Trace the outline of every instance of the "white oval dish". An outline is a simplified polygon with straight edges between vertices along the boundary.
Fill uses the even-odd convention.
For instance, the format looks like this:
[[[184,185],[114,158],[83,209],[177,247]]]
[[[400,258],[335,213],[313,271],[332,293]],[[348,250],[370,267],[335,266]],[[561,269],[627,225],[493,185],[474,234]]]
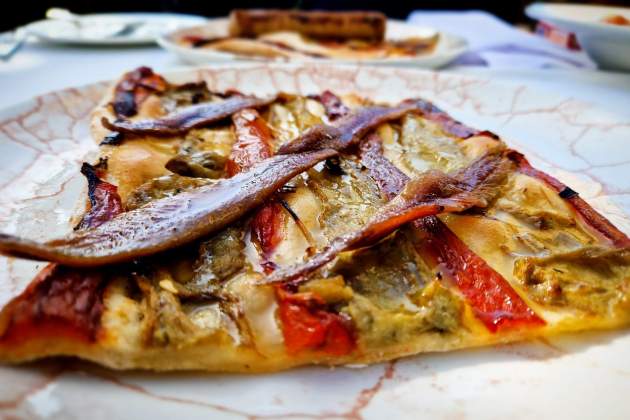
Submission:
[[[81,15],[81,28],[91,29],[89,33],[78,29],[74,23],[68,21],[47,19],[31,23],[24,28],[28,34],[34,35],[41,40],[49,43],[83,45],[131,45],[150,44],[155,42],[157,36],[163,33],[191,26],[202,24],[206,19],[199,16],[164,13],[106,13],[102,14]],[[128,23],[138,23],[138,27],[126,34],[115,36],[106,36],[111,33],[107,27],[114,26],[119,27]],[[98,31],[99,27],[103,27],[104,31]]]
[[[247,61],[270,61],[269,58],[241,56],[235,54],[207,49],[197,49],[181,45],[176,42],[176,38],[184,34],[202,34],[208,37],[222,37],[227,35],[228,18],[214,18],[204,25],[166,33],[158,38],[158,43],[164,48],[174,54],[184,62],[194,64],[200,64],[212,62]],[[380,65],[412,66],[426,68],[437,68],[446,65],[467,50],[467,44],[464,39],[448,33],[440,33],[440,38],[434,50],[429,53],[412,57],[398,57],[363,60],[315,58],[300,58],[292,61],[320,63],[324,62],[348,63]],[[401,21],[388,20],[386,39],[399,39],[416,36],[426,37],[436,33],[434,29],[407,24]],[[275,61],[283,61],[281,58]]]
[[[598,63],[601,68],[623,70],[630,70],[630,26],[622,26],[605,23],[601,19],[613,15],[620,15],[630,20],[630,8],[569,4],[556,4],[536,3],[526,7],[526,13],[529,17],[549,23],[567,32],[575,33],[580,43],[592,59]]]
[[[0,366],[0,418],[61,418],[130,419],[149,418],[282,419],[482,418],[629,419],[630,334],[623,332],[584,334],[544,341],[439,354],[428,354],[358,369],[313,367],[266,375],[155,374],[132,372],[115,372],[67,359],[17,367]],[[232,88],[261,95],[281,91],[309,94],[328,89],[342,93],[353,92],[381,101],[396,101],[413,96],[425,97],[471,126],[490,129],[531,158],[532,163],[570,185],[625,232],[630,232],[630,147],[630,121],[627,116],[599,109],[566,96],[477,77],[406,69],[320,65],[263,64],[230,65],[165,74],[172,82],[206,81],[210,89],[221,91]],[[81,162],[96,149],[88,128],[90,113],[101,99],[108,85],[101,83],[46,94],[0,112],[0,230],[47,239],[71,229],[69,221],[86,189],[78,171]],[[21,291],[41,264],[0,257],[0,306]]]

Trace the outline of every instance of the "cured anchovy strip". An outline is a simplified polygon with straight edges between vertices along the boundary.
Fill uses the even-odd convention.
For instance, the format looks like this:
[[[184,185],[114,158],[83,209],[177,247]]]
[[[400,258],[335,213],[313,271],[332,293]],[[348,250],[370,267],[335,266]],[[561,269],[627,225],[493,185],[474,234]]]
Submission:
[[[300,137],[282,146],[276,153],[285,154],[328,148],[342,151],[356,144],[373,129],[379,125],[386,122],[399,119],[409,112],[422,112],[414,100],[408,100],[395,107],[376,106],[363,108],[354,113],[348,114],[336,120],[333,125],[317,125],[308,130]]]
[[[452,177],[438,171],[429,171],[420,177],[407,182],[402,191],[397,195],[362,228],[336,238],[328,247],[303,264],[280,270],[267,278],[265,282],[281,282],[302,279],[308,274],[334,259],[339,253],[364,247],[375,243],[406,223],[424,217],[446,212],[460,212],[472,207],[486,207],[490,199],[497,193],[497,188],[504,180],[511,167],[511,162],[502,155],[485,155]]]
[[[194,128],[207,125],[229,117],[237,111],[247,108],[256,108],[264,106],[272,102],[276,98],[260,98],[238,95],[234,95],[222,101],[205,103],[190,106],[161,118],[135,121],[125,120],[119,120],[111,121],[104,117],[101,121],[104,127],[117,132],[138,135],[145,134],[163,136],[182,134]]]
[[[0,233],[0,253],[27,258],[52,261],[71,266],[97,266],[128,261],[176,247],[190,242],[223,228],[258,206],[293,177],[337,153],[333,150],[325,149],[299,154],[273,157],[253,166],[249,171],[240,173],[229,179],[223,179],[181,194],[153,201],[140,208],[124,213],[96,228],[76,232],[67,238],[42,243]]]
[[[483,134],[495,137],[497,136],[488,131],[480,131],[470,127],[454,119],[448,114],[430,102],[420,99],[413,99],[412,101],[417,105],[422,112],[423,117],[436,123],[446,132],[457,137],[465,139],[476,135]]]

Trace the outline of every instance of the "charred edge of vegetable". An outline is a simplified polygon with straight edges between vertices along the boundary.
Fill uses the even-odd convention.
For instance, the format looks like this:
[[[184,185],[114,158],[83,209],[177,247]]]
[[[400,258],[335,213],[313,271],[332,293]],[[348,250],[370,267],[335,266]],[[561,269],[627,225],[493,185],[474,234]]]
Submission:
[[[106,277],[100,272],[77,270],[49,263],[37,276],[21,294],[13,299],[3,310],[3,315],[8,318],[6,329],[0,333],[0,344],[18,345],[46,337],[65,337],[91,344],[96,341],[101,325],[101,317],[104,310],[103,296],[107,285]]]
[[[84,161],[80,170],[81,174],[83,174],[87,180],[88,184],[88,197],[91,205],[94,206],[97,204],[95,193],[96,188],[102,181],[99,177],[97,173],[98,163],[95,167]]]
[[[99,144],[99,146],[112,145],[110,146],[118,145],[122,143],[124,139],[124,134],[120,132],[112,132],[104,137],[102,141]]]
[[[630,238],[616,227],[606,218],[594,209],[573,190],[554,177],[533,167],[522,153],[513,150],[508,151],[508,157],[516,163],[519,171],[524,174],[542,181],[553,189],[564,199],[569,203],[584,222],[588,226],[615,246],[620,247],[630,246]]]
[[[282,206],[289,214],[296,224],[309,245],[307,252],[310,255],[312,255],[316,249],[316,244],[315,240],[310,232],[306,226],[297,214],[291,207],[284,199],[279,198],[278,201]]]
[[[289,193],[294,193],[297,191],[297,187],[293,185],[287,184],[286,184],[279,189],[279,192],[284,194]]]
[[[344,175],[345,173],[341,167],[341,163],[339,158],[337,155],[326,160],[324,165],[327,171],[328,170],[332,175],[339,176]]]
[[[100,158],[96,165],[91,165],[84,162],[81,168],[81,173],[86,177],[88,184],[88,197],[90,205],[90,209],[84,215],[81,220],[73,229],[76,230],[95,227],[104,223],[122,212],[122,202],[120,197],[117,192],[117,187],[104,181],[100,178],[107,168],[107,158]]]
[[[579,195],[576,191],[567,186],[565,186],[565,188],[561,190],[558,194],[561,198],[566,199],[572,198],[575,197]]]
[[[113,104],[111,104],[117,116],[131,117],[137,113],[138,106],[145,100],[149,93],[154,92],[160,92],[165,90],[168,84],[161,76],[153,72],[151,68],[143,66],[125,74],[115,88]]]

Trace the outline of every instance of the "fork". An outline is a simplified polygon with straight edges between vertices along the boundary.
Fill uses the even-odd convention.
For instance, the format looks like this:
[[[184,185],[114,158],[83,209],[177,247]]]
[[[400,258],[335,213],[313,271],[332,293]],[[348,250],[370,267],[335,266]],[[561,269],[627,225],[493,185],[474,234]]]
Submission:
[[[45,15],[47,19],[64,21],[72,23],[76,28],[80,29],[84,24],[82,21],[82,16],[74,13],[66,9],[60,8],[51,8],[47,10]],[[145,21],[130,21],[126,22],[121,22],[118,29],[109,34],[106,35],[106,38],[112,38],[129,35],[145,24]]]
[[[27,37],[27,33],[20,28],[16,29],[16,30],[0,34],[0,60],[6,62],[7,62],[18,52],[25,42]]]

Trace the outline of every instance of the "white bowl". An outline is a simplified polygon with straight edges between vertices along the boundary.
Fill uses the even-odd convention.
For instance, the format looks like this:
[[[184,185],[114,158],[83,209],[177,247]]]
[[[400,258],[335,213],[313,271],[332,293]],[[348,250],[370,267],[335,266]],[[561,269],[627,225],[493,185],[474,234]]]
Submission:
[[[529,17],[549,23],[565,31],[575,33],[579,42],[593,60],[597,62],[601,68],[630,71],[630,26],[623,26],[604,23],[602,19],[609,16],[618,14],[630,20],[630,8],[584,5],[535,3],[526,8],[526,13]]]

